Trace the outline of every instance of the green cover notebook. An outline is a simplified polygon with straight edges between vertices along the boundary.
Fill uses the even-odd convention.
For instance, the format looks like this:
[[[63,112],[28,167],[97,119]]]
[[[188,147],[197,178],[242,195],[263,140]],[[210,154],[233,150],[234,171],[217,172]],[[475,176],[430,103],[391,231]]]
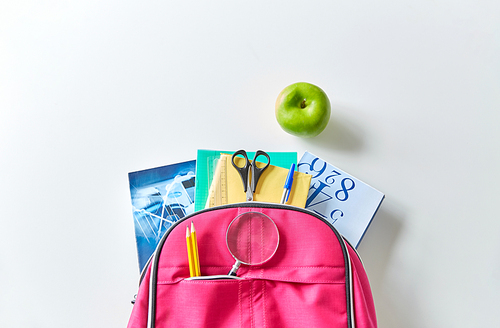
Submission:
[[[204,209],[206,204],[209,193],[209,189],[214,175],[214,172],[221,154],[232,154],[236,151],[201,150],[197,151],[196,169],[195,203],[195,211]],[[271,159],[271,164],[283,168],[289,169],[292,163],[297,163],[297,152],[267,152]],[[247,152],[247,156],[252,160],[256,152]]]

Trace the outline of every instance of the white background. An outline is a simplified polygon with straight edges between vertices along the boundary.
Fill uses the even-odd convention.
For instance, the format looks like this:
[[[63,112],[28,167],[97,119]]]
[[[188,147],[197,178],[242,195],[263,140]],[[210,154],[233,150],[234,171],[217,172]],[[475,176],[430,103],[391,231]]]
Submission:
[[[0,327],[126,327],[139,276],[127,172],[195,159],[197,149],[264,149],[270,151],[310,151],[382,191],[387,197],[359,249],[372,285],[380,327],[500,327],[500,223],[499,206],[500,184],[500,4],[497,0],[347,1],[1,1],[0,11]],[[332,103],[332,117],[326,131],[317,138],[305,140],[284,133],[274,118],[274,101],[286,85],[300,81],[315,83],[326,91]]]

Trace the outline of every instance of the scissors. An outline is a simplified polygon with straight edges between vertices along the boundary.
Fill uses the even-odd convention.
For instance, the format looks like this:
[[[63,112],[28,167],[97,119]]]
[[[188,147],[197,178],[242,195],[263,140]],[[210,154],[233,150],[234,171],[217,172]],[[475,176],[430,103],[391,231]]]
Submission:
[[[247,201],[253,201],[253,194],[255,193],[256,187],[262,172],[266,170],[270,164],[270,157],[265,151],[259,150],[256,152],[252,162],[250,163],[245,150],[237,150],[232,156],[231,160],[233,165],[240,175],[243,183],[244,190],[246,194]],[[261,168],[257,167],[256,161],[257,157],[264,155],[267,159],[267,164]],[[241,167],[235,163],[235,156],[241,155],[245,160],[245,165]]]

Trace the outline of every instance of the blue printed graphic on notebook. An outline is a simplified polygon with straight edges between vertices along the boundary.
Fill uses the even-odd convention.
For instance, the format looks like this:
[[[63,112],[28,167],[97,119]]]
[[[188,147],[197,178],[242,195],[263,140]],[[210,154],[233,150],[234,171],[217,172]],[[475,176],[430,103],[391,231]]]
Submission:
[[[129,173],[129,179],[137,247],[139,266],[140,271],[142,271],[163,235],[174,223],[185,216],[194,212],[194,196],[196,160],[185,162]]]

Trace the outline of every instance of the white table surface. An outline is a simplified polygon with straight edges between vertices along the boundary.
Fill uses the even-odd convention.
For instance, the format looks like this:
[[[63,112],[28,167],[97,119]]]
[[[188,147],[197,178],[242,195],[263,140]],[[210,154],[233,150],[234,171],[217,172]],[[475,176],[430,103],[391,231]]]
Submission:
[[[195,159],[197,149],[235,149],[312,152],[385,193],[386,198],[359,249],[371,281],[380,327],[500,327],[500,217],[498,213],[500,189],[500,3],[496,1],[196,1],[3,1],[0,10],[0,327],[125,327],[132,307],[130,301],[136,291],[139,276],[127,172]],[[307,141],[284,133],[274,118],[274,102],[281,89],[298,80],[317,84],[327,92],[332,104],[332,117],[325,133]]]

